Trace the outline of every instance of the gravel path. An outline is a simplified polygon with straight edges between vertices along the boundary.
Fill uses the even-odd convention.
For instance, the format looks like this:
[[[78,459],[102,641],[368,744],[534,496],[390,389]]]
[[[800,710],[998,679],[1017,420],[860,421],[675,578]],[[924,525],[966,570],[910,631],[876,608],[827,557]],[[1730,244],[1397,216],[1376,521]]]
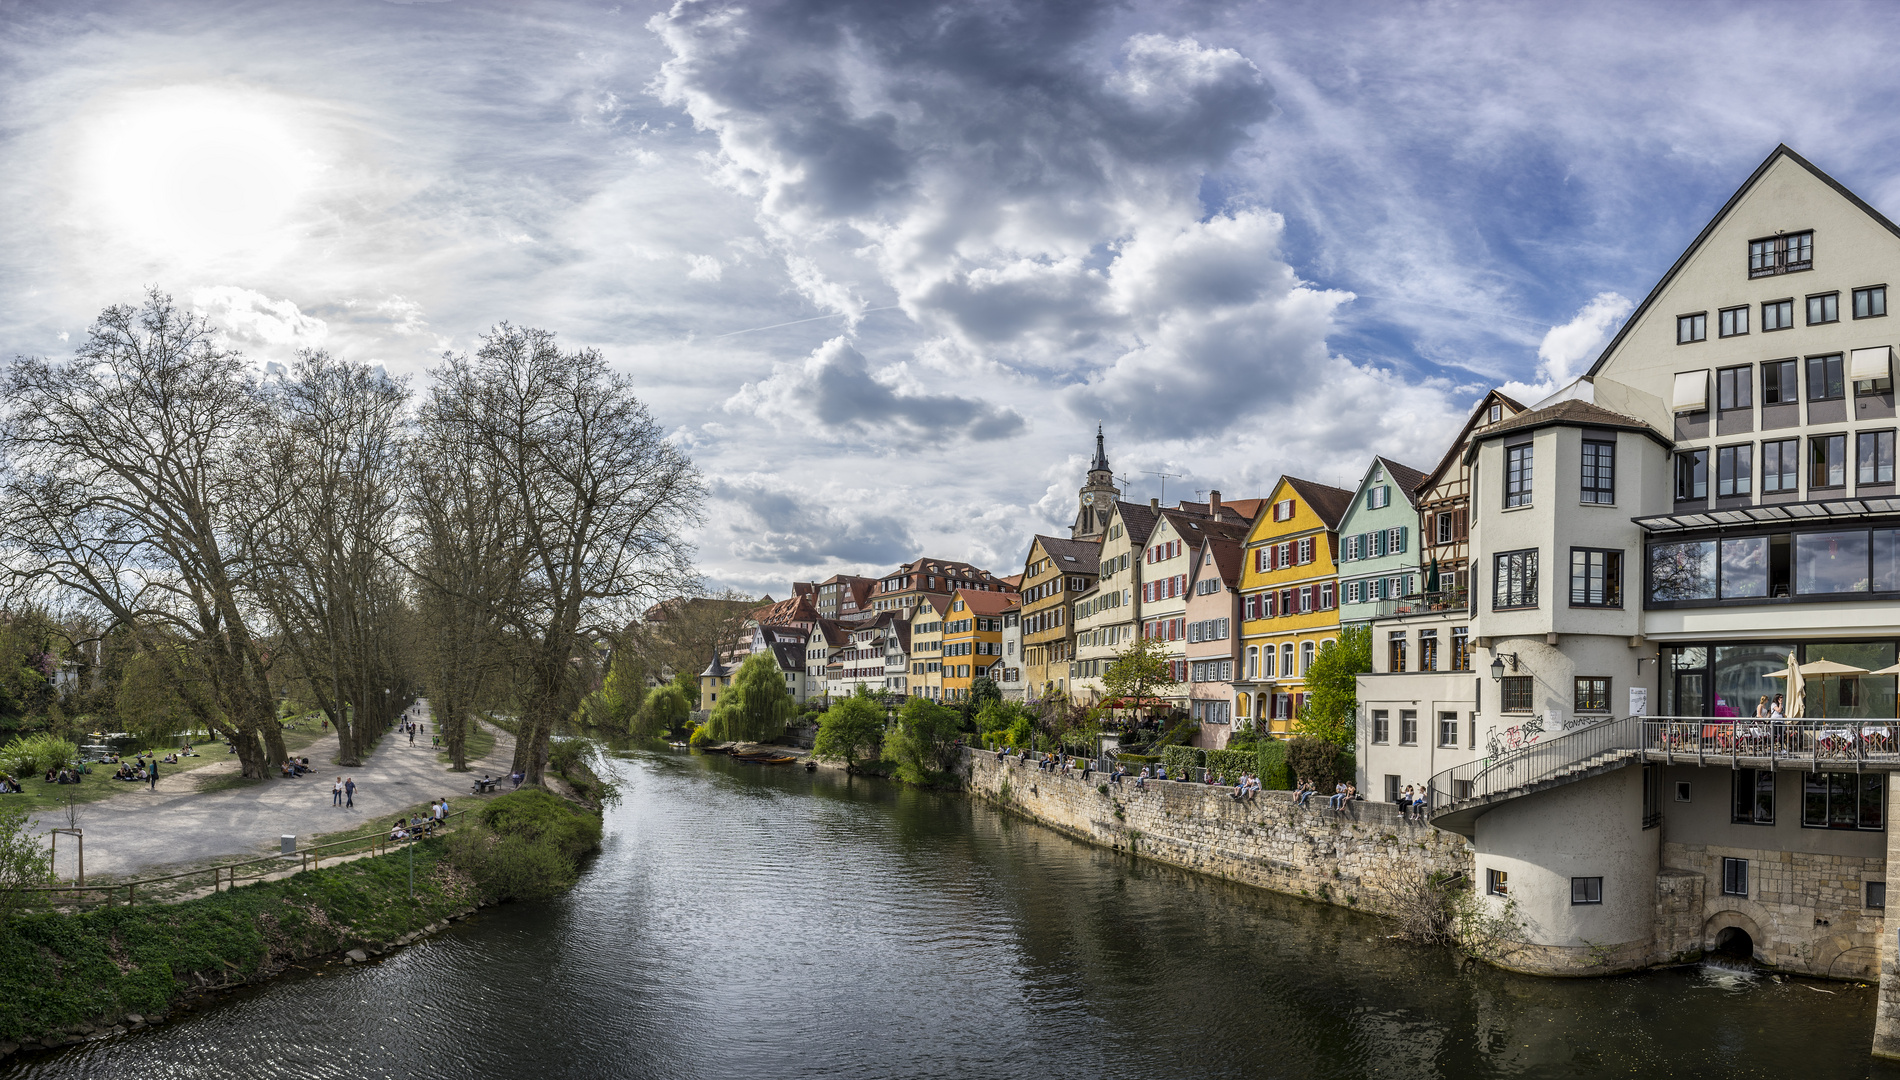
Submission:
[[[351,828],[431,799],[447,796],[453,809],[470,788],[470,775],[506,775],[511,764],[514,740],[507,733],[495,729],[496,745],[487,757],[470,761],[471,774],[455,774],[439,760],[427,734],[419,734],[414,745],[399,731],[387,734],[364,766],[346,770],[328,764],[337,754],[334,731],[298,753],[310,759],[316,771],[296,780],[277,779],[211,792],[198,792],[200,784],[237,773],[235,759],[188,772],[161,774],[156,793],[142,786],[78,808],[78,823],[84,832],[87,874],[122,875],[161,866],[192,863],[219,857],[267,854],[278,850],[281,835],[296,834],[301,845],[315,835]],[[331,787],[338,774],[356,779],[354,808],[332,807]],[[40,814],[35,828],[42,830],[66,824],[64,810]],[[73,873],[66,843],[61,842],[58,872],[64,878]],[[435,728],[426,701],[419,704],[420,718]]]

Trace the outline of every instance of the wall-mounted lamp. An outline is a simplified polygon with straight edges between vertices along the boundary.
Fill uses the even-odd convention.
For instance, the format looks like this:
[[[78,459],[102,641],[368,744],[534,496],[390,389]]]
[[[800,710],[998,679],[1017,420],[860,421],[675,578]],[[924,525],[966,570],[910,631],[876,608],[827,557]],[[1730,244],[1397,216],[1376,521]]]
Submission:
[[[1504,655],[1508,655],[1510,659],[1510,670],[1515,673],[1518,669],[1518,657],[1516,653],[1508,654],[1494,653],[1494,659],[1491,665],[1491,673],[1494,680],[1500,681],[1505,673]]]

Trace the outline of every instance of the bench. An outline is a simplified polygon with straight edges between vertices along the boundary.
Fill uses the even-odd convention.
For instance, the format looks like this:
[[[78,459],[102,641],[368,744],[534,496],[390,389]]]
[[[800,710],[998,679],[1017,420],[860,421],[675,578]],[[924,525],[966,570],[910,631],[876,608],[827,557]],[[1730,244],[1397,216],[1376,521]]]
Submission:
[[[474,793],[479,794],[491,792],[507,778],[484,778],[475,779],[472,789]]]

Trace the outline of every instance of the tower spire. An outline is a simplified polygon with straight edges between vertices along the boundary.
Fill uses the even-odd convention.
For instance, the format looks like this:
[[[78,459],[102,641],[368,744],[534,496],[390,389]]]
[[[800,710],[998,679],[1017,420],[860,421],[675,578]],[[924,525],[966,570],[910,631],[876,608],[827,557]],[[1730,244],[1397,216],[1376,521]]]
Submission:
[[[1096,439],[1097,444],[1094,461],[1091,467],[1091,471],[1109,471],[1109,465],[1105,455],[1103,429],[1099,423]]]

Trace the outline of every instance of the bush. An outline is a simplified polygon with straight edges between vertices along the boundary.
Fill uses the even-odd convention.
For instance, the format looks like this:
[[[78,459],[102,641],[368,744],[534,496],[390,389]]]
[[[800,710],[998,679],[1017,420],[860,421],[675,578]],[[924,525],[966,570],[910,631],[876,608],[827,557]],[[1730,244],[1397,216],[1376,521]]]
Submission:
[[[38,733],[16,738],[0,748],[0,770],[18,778],[43,774],[47,771],[77,761],[79,748],[70,741],[48,733]]]
[[[1154,763],[1160,760],[1157,756],[1129,753],[1122,753],[1117,755],[1117,760],[1122,763],[1137,766]]]
[[[1170,776],[1176,776],[1179,769],[1183,775],[1189,770],[1202,767],[1205,752],[1198,748],[1185,746],[1168,746],[1163,748],[1161,760],[1168,768]]]
[[[1286,756],[1287,765],[1296,779],[1312,781],[1320,790],[1329,790],[1343,779],[1340,769],[1342,755],[1338,746],[1324,739],[1308,736],[1299,736],[1287,743]]]
[[[1207,768],[1219,776],[1231,781],[1245,772],[1253,772],[1257,759],[1254,753],[1242,750],[1223,749],[1207,751]]]
[[[553,897],[577,880],[580,858],[599,847],[602,831],[600,819],[540,788],[524,788],[489,801],[479,812],[481,827],[454,832],[448,838],[451,861],[474,880],[488,899],[538,900]]]
[[[1256,750],[1256,769],[1265,790],[1289,790],[1293,788],[1286,761],[1287,744],[1279,740],[1268,739]]]

